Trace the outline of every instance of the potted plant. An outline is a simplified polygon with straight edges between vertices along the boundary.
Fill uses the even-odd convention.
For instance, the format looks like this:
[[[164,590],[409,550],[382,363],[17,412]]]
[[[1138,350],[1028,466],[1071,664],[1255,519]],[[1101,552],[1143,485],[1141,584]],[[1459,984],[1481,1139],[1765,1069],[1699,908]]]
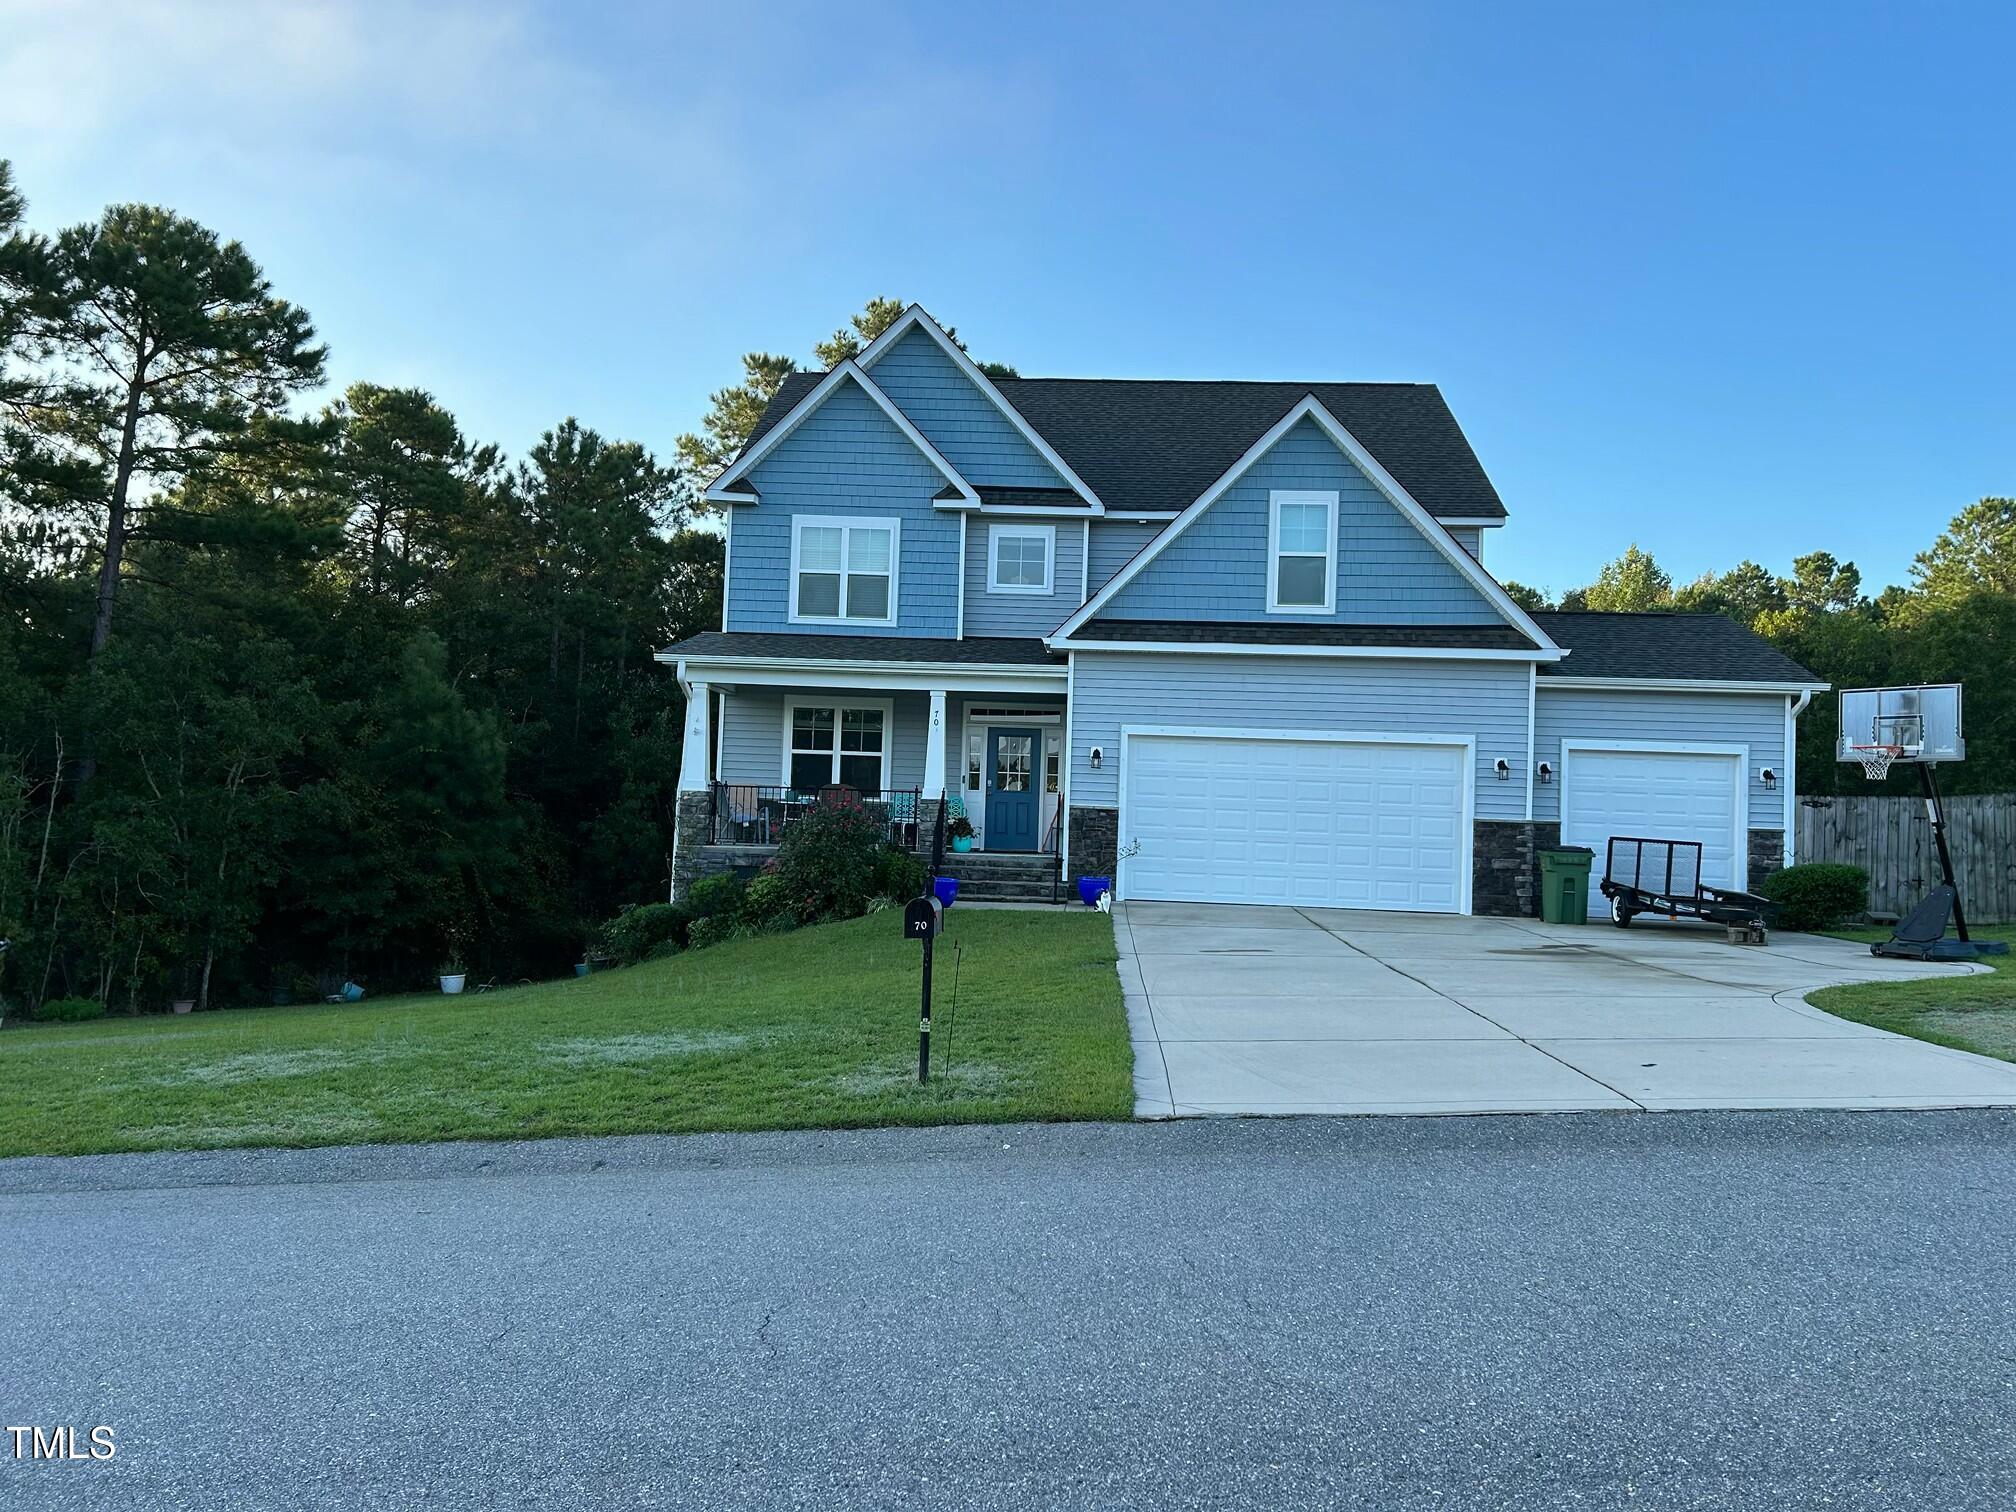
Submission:
[[[953,850],[960,853],[971,852],[975,836],[974,828],[969,818],[962,813],[950,820],[947,832],[950,837]]]
[[[448,959],[439,969],[439,981],[442,992],[447,995],[460,994],[464,989],[466,978],[466,972],[459,950],[452,950]]]

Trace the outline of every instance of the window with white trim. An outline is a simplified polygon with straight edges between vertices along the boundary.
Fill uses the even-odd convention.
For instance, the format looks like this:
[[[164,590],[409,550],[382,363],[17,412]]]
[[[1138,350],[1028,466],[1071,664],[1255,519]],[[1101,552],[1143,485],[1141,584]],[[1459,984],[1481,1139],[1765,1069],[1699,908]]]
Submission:
[[[900,522],[893,518],[797,516],[793,517],[791,621],[796,622],[828,622],[891,625],[895,623],[896,568],[900,539]]]
[[[1334,491],[1304,490],[1275,490],[1270,493],[1268,610],[1272,612],[1329,613],[1334,609],[1335,564],[1338,494]]]
[[[988,592],[996,593],[1050,594],[1053,590],[1053,576],[1055,549],[1055,526],[994,524],[989,528],[989,559]]]
[[[794,792],[816,793],[820,788],[837,784],[851,787],[865,795],[878,795],[885,787],[888,717],[884,707],[792,702],[787,709],[786,783]]]

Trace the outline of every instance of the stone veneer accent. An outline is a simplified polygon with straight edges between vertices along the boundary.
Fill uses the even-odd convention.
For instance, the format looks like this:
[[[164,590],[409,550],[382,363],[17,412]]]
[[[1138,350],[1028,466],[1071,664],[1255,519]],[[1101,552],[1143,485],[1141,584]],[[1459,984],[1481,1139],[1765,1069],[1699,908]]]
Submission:
[[[1114,877],[1117,868],[1118,824],[1118,809],[1072,805],[1068,822],[1069,880],[1074,886],[1078,879],[1087,876]]]
[[[708,844],[713,810],[711,792],[680,791],[676,796],[676,831],[672,870],[672,901],[682,901],[692,883],[705,876],[732,869],[729,865],[716,864],[706,853],[714,849]]]
[[[1756,891],[1767,877],[1784,868],[1784,832],[1779,829],[1753,829],[1748,832],[1748,886],[1751,891]]]
[[[1559,844],[1559,824],[1518,821],[1476,820],[1473,824],[1472,912],[1478,915],[1528,917],[1538,914],[1539,886],[1537,852]]]
[[[678,826],[672,870],[672,901],[682,901],[692,883],[705,877],[733,873],[752,874],[777,855],[777,845],[752,844],[710,844],[711,795],[707,793],[679,793],[677,801]],[[935,824],[943,800],[923,799],[919,805],[916,851],[929,865]]]

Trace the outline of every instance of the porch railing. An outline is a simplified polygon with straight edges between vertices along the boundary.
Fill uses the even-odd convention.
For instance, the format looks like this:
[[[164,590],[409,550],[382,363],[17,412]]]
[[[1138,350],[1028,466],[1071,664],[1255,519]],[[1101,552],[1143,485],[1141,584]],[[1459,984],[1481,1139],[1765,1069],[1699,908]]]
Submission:
[[[804,818],[821,802],[855,802],[881,823],[890,843],[911,850],[918,849],[921,837],[921,790],[899,789],[866,796],[846,786],[831,786],[809,791],[789,787],[716,782],[712,787],[712,813],[709,832],[712,845],[780,845],[787,828]]]
[[[1051,903],[1055,906],[1059,901],[1062,877],[1061,839],[1066,810],[1061,802],[1048,828],[1042,850],[1050,858],[1051,886]]]

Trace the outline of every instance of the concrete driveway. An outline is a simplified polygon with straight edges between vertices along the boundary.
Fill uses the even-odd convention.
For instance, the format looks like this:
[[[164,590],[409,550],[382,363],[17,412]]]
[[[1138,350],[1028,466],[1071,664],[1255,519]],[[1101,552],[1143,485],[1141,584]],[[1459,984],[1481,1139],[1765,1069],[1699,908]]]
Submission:
[[[1788,933],[1764,947],[1729,946],[1720,932],[1688,925],[1550,926],[1530,921],[1317,909],[1136,903],[1114,908],[1121,974],[1135,1046],[1137,1115],[1406,1113],[1757,1108],[1894,1108],[2016,1105],[2016,1067],[1852,1024],[1805,1005],[1802,994],[1824,985],[1965,973],[1982,968],[1883,961],[1852,943]]]

